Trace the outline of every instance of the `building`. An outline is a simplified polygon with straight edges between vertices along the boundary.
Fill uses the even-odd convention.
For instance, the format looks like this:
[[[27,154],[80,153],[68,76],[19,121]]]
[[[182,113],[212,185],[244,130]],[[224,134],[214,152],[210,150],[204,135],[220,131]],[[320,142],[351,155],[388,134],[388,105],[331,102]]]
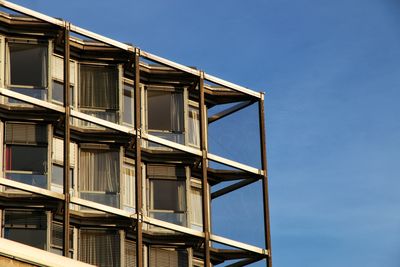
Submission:
[[[62,255],[91,264],[103,266],[214,266],[229,260],[238,260],[231,266],[243,266],[263,259],[271,267],[271,260],[264,116],[264,95],[215,77],[197,69],[184,66],[136,48],[82,29],[68,22],[41,14],[6,1],[0,1],[3,10],[0,14],[0,130],[0,161],[3,165],[0,169],[0,199],[2,235],[0,246],[0,264],[4,259],[20,266],[42,266],[48,258],[50,266],[67,262]],[[259,180],[263,181],[263,203],[256,203],[263,212],[265,227],[265,248],[259,248],[212,233],[210,213],[211,200]],[[260,137],[262,169],[258,169],[209,153],[207,143],[207,126],[252,104],[259,106]],[[222,104],[232,104],[228,108],[208,117],[208,109]],[[212,169],[212,162],[225,165],[230,169]],[[233,183],[213,191],[213,186],[227,181]]]

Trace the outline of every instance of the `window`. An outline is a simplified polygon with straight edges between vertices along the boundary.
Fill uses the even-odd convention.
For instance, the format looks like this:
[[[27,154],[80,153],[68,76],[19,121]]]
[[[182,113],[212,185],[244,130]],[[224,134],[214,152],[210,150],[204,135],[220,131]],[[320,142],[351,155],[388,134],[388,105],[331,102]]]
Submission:
[[[123,94],[124,92],[123,98],[124,102],[123,103],[123,122],[124,122],[130,125],[133,125],[134,121],[134,89],[133,85],[126,83],[124,83],[124,87]]]
[[[51,184],[51,190],[56,192],[63,193],[63,187],[64,173],[63,169],[64,155],[64,141],[61,139],[53,137],[52,142],[52,161]],[[70,145],[70,193],[73,193],[74,183],[74,174],[75,160],[76,144],[71,142]]]
[[[82,148],[80,153],[79,184],[81,198],[110,206],[119,208],[119,195],[120,191],[119,174],[119,151],[112,151],[105,149],[90,149]]]
[[[190,200],[191,209],[190,210],[190,216],[191,228],[196,230],[203,231],[202,200],[202,196],[201,183],[193,179],[191,183]]]
[[[150,250],[150,267],[173,267],[177,266],[182,267],[187,267],[188,265],[188,254],[186,250],[181,250],[170,248],[162,248],[152,247]]]
[[[5,132],[5,156],[5,168],[6,178],[19,182],[43,188],[47,188],[47,125],[14,123],[6,123]]]
[[[162,138],[182,144],[184,143],[184,107],[183,94],[182,90],[170,91],[147,89],[147,127],[149,132]]]
[[[136,245],[135,241],[127,239],[125,239],[125,267],[136,267]]]
[[[24,211],[4,210],[4,237],[11,240],[42,249],[47,249],[47,220],[46,213],[42,211]]]
[[[189,105],[188,114],[188,141],[189,145],[191,145],[195,147],[200,147],[200,128],[199,111],[198,107],[197,107],[193,105]]]
[[[51,241],[50,252],[60,255],[63,255],[63,246],[64,242],[63,231],[63,224],[58,222],[53,221],[51,225]],[[74,235],[74,231],[73,227],[70,227],[69,235],[69,239],[70,243],[69,244],[70,258],[73,258],[74,248],[74,238],[73,240]]]
[[[52,167],[52,175],[51,190],[59,193],[63,193],[64,177],[64,170],[63,166],[57,164],[53,164]],[[69,173],[70,179],[70,192],[73,192],[73,183],[74,179],[73,170],[74,169],[70,168],[70,175]]]
[[[123,179],[124,184],[123,189],[123,209],[130,212],[135,212],[135,167],[132,163],[125,162],[123,165]]]
[[[79,106],[82,112],[103,119],[113,122],[117,122],[118,98],[119,91],[118,88],[118,70],[116,66],[105,66],[82,64],[80,66],[80,95]],[[82,122],[82,126],[94,127],[94,125],[86,122]]]
[[[7,55],[8,61],[8,70],[8,86],[15,91],[36,98],[45,100],[47,97],[47,91],[48,83],[47,79],[48,73],[48,43],[37,43],[37,41],[27,42],[8,41],[8,51]]]
[[[79,254],[80,252],[79,259],[84,262],[102,267],[113,267],[120,266],[120,237],[118,231],[114,230],[92,229],[81,229],[80,231]]]
[[[58,102],[63,103],[64,99],[64,61],[61,57],[53,55],[52,60],[52,69],[51,67],[52,73],[52,99]],[[74,97],[75,81],[75,62],[70,60],[70,105],[73,106]]]
[[[148,175],[150,192],[150,216],[154,218],[181,225],[186,225],[186,194],[185,171],[184,167],[181,167],[169,165],[148,165],[147,171]]]

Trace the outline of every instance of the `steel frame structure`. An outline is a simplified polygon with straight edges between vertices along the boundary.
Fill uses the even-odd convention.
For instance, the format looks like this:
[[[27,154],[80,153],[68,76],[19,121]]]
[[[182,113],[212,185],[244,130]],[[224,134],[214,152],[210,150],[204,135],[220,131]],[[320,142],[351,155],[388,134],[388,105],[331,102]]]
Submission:
[[[134,46],[125,44],[100,35],[74,25],[69,22],[51,17],[15,4],[8,1],[1,0],[0,5],[9,9],[56,26],[63,31],[64,53],[64,81],[70,81],[70,33],[75,33],[130,53],[134,59],[135,89],[134,101],[135,107],[134,127],[132,128],[107,121],[70,109],[69,97],[70,89],[68,82],[64,82],[64,101],[63,106],[57,105],[12,91],[6,88],[0,88],[0,95],[11,98],[58,113],[62,116],[64,123],[64,190],[62,194],[0,177],[0,185],[6,186],[42,196],[62,202],[64,208],[63,213],[64,225],[63,244],[64,242],[63,252],[66,257],[69,252],[69,231],[70,217],[69,208],[70,204],[76,204],[115,215],[131,219],[136,231],[136,262],[139,267],[143,267],[143,241],[142,224],[148,224],[189,235],[203,240],[205,266],[211,266],[210,254],[213,242],[233,247],[245,252],[251,252],[252,256],[229,266],[243,266],[266,258],[266,266],[272,266],[271,243],[269,210],[268,184],[265,127],[264,93],[256,92],[200,71],[152,54]],[[70,118],[83,120],[130,136],[135,143],[135,166],[141,166],[142,161],[141,140],[149,141],[201,158],[202,203],[203,215],[203,232],[148,217],[143,211],[142,181],[140,168],[136,168],[136,213],[130,213],[120,209],[111,207],[76,197],[71,197],[69,190],[71,181],[69,175],[70,151]],[[140,73],[141,58],[153,61],[157,63],[188,74],[198,79],[198,90],[200,121],[200,149],[193,148],[160,138],[145,132],[141,128],[141,106]],[[262,179],[264,232],[265,236],[265,248],[260,248],[216,235],[211,233],[210,224],[210,209],[211,201],[207,196],[209,191],[208,166],[210,160],[239,170],[253,177],[242,180],[211,194],[212,199],[220,196]],[[258,103],[261,156],[261,169],[256,168],[209,153],[207,149],[207,140],[206,125],[247,107],[254,103]],[[206,118],[205,101],[205,82],[210,82],[228,89],[248,96],[251,100],[240,103],[211,117]]]

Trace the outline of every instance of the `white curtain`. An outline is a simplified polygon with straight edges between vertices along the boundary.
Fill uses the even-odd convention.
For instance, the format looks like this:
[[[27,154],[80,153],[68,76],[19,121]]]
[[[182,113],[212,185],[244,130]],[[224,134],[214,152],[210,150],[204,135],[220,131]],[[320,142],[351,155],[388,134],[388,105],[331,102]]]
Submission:
[[[116,67],[85,65],[80,65],[80,107],[87,108],[112,109],[117,109],[118,107],[117,103],[118,87],[118,72]]]
[[[177,132],[183,132],[183,97],[182,93],[172,93],[171,96],[171,109],[170,113],[171,119],[171,130]]]
[[[88,150],[82,150],[80,156],[80,191],[97,191],[115,193],[119,193],[119,153],[116,151]]]

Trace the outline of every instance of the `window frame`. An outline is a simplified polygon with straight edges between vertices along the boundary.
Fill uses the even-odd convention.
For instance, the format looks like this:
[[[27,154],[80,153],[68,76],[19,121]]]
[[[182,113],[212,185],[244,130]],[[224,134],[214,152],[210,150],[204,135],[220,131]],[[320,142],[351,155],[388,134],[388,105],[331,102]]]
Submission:
[[[57,75],[55,74],[57,66],[56,65],[57,63],[55,59],[59,60],[61,59],[63,63],[64,61],[64,57],[60,55],[53,53],[52,52],[51,58],[50,56],[51,60],[50,77],[51,77],[49,87],[50,87],[49,94],[49,99],[53,102],[60,105],[63,105],[64,103],[53,98],[54,92],[54,83],[58,83],[62,85],[64,85],[64,77],[56,77]],[[74,75],[70,75],[70,107],[74,108],[76,104],[77,90],[77,81],[76,83],[78,67],[76,66],[78,65],[76,60],[70,59],[70,74],[74,73],[72,74]],[[62,70],[60,71],[63,76],[64,70],[64,65],[62,65]]]
[[[100,144],[86,143],[80,143],[78,150],[78,169],[80,170],[83,168],[81,160],[81,156],[82,150],[87,152],[88,151],[92,152],[105,151],[112,153],[113,152],[118,153],[118,161],[116,165],[118,166],[118,172],[115,178],[116,179],[117,187],[118,192],[110,195],[115,195],[115,198],[118,202],[116,208],[121,209],[122,203],[122,192],[121,188],[122,180],[121,164],[122,166],[121,149],[123,148],[116,148],[112,146]],[[88,200],[80,195],[83,193],[89,193],[94,195],[98,194],[99,195],[105,195],[110,194],[110,192],[104,191],[94,191],[82,190],[81,187],[82,179],[80,171],[79,172],[76,186],[78,195],[80,199]],[[96,213],[102,213],[99,211],[91,210],[87,207],[79,206],[81,211]],[[94,202],[108,206],[114,207],[100,202],[93,201]],[[92,201],[91,199],[87,201]]]
[[[5,87],[11,90],[22,89],[43,90],[44,97],[38,99],[46,101],[50,100],[49,96],[49,92],[51,77],[51,60],[50,60],[52,53],[51,49],[53,41],[49,39],[18,38],[16,37],[5,37],[5,79],[4,83]],[[43,45],[43,47],[47,47],[47,58],[46,62],[47,66],[46,72],[46,83],[44,87],[42,87],[31,85],[26,85],[12,84],[11,77],[11,61],[10,44],[15,44],[38,45]],[[10,98],[7,98],[8,105],[9,104],[21,106],[33,106],[17,100],[10,100]]]
[[[122,75],[121,64],[111,64],[100,62],[79,61],[77,64],[77,69],[78,75],[76,76],[77,81],[77,85],[76,96],[77,100],[75,103],[77,110],[88,115],[92,116],[112,122],[118,124],[122,121],[121,116],[121,96],[123,88],[121,88],[122,79]],[[82,107],[81,104],[82,99],[81,98],[82,89],[81,80],[82,73],[81,72],[81,66],[89,66],[110,68],[112,67],[116,69],[117,73],[117,85],[115,94],[116,108],[114,109],[110,109],[98,107]],[[78,126],[89,129],[99,129],[103,130],[107,128],[105,128],[96,124],[92,123],[82,120],[77,120]],[[107,116],[113,116],[115,120],[104,118],[99,117],[97,114],[103,114]]]
[[[187,88],[182,86],[164,86],[149,84],[144,86],[144,103],[143,100],[145,110],[144,111],[144,127],[146,132],[153,135],[157,136],[162,135],[172,135],[170,136],[176,135],[176,138],[183,138],[182,142],[175,142],[183,145],[187,145],[187,117],[188,103]],[[182,93],[182,131],[165,130],[155,129],[149,129],[149,108],[148,95],[149,91],[155,91],[175,93]],[[169,151],[173,149],[167,147],[149,142],[147,142],[147,147],[151,149],[161,150],[165,150]],[[161,136],[161,138],[165,138]]]
[[[2,170],[5,178],[9,174],[15,174],[38,175],[43,175],[46,181],[46,185],[43,189],[50,189],[49,169],[51,168],[51,161],[50,148],[49,150],[50,144],[49,145],[50,131],[48,124],[25,122],[15,121],[6,121],[3,125],[3,136],[2,140],[3,142],[3,166]],[[11,170],[7,170],[7,147],[12,146],[27,147],[31,147],[46,148],[46,162],[45,169],[43,174],[32,171]],[[45,128],[46,136],[46,143],[28,143],[24,144],[14,143],[7,143],[6,138],[7,124],[12,124],[33,125],[38,126],[42,126]],[[20,190],[7,187],[5,187],[7,192],[21,192]],[[24,194],[30,194],[25,192],[24,192]],[[38,188],[42,188],[42,187],[37,186]],[[10,178],[6,179],[14,180]]]
[[[188,191],[187,189],[188,183],[187,167],[185,166],[174,164],[146,164],[146,177],[147,199],[147,208],[148,216],[153,217],[152,213],[161,213],[168,214],[166,213],[175,214],[183,214],[183,220],[181,224],[176,224],[182,226],[187,227],[188,223]],[[152,186],[152,181],[179,181],[183,182],[184,192],[183,190],[184,195],[181,199],[184,201],[182,210],[164,209],[157,209],[153,208],[154,206],[154,197],[153,199],[154,194]],[[174,176],[176,177],[151,177],[148,171],[149,165],[165,166],[169,166],[180,167],[184,169],[184,177]],[[162,231],[169,231],[164,229],[159,229]],[[179,202],[178,205],[179,207]],[[174,222],[169,222],[172,223]]]

